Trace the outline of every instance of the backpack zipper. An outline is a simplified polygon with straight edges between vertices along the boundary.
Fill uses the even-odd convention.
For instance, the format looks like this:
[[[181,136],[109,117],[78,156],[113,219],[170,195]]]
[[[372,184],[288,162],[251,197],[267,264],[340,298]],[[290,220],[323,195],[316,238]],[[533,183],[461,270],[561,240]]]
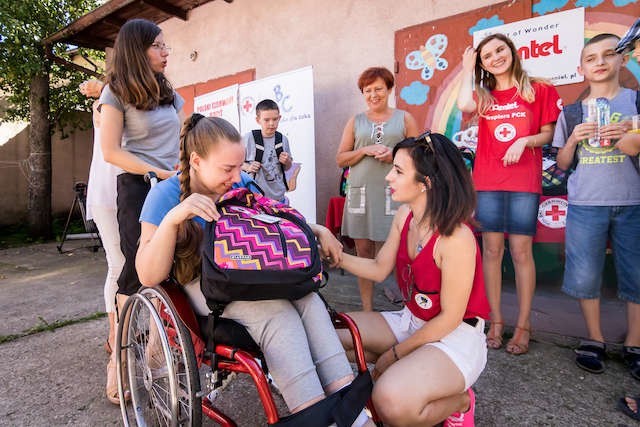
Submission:
[[[286,240],[284,236],[284,234],[278,222],[274,224],[278,230],[282,247],[283,251],[284,258],[288,258],[288,253],[287,249]]]

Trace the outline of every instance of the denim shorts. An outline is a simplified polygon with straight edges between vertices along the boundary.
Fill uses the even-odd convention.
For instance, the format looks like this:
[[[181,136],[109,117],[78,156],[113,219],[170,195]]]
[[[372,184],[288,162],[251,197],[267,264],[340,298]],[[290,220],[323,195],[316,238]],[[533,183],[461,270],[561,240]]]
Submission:
[[[567,215],[565,245],[566,259],[562,291],[569,295],[581,299],[595,299],[600,297],[607,241],[611,242],[618,286],[618,298],[625,301],[640,304],[640,205],[626,206],[583,206],[570,204]]]
[[[500,191],[477,191],[477,205],[475,218],[478,222],[482,232],[504,232],[513,234],[533,236],[536,232],[536,227],[540,196],[536,193]]]

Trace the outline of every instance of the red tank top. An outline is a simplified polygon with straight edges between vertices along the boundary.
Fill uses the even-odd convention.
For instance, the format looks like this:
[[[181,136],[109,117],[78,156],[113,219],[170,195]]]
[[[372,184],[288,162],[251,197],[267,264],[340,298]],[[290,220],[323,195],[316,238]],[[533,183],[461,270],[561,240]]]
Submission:
[[[397,282],[408,307],[412,314],[421,319],[427,321],[436,316],[441,310],[440,301],[441,279],[441,272],[433,257],[433,250],[440,234],[435,232],[423,249],[416,256],[413,260],[409,257],[407,239],[410,221],[413,215],[409,212],[401,234],[400,243],[396,259],[396,276]],[[480,250],[476,242],[476,260],[475,273],[471,292],[465,313],[464,318],[478,317],[488,319],[490,310],[485,291]]]

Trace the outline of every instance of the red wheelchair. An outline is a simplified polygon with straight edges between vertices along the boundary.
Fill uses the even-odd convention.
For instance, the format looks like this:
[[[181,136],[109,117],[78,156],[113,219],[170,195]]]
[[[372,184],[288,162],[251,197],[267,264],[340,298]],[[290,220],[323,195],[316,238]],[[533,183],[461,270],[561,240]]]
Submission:
[[[129,297],[121,312],[116,342],[116,358],[118,365],[118,383],[122,418],[125,425],[197,426],[201,424],[203,413],[221,426],[237,426],[236,422],[216,408],[207,396],[213,391],[220,388],[223,378],[233,372],[249,374],[254,382],[265,414],[266,424],[275,425],[290,417],[280,417],[265,372],[256,359],[260,357],[260,349],[241,325],[228,319],[218,318],[213,331],[214,351],[205,351],[206,339],[203,333],[207,323],[196,316],[186,295],[179,285],[170,282],[166,282],[154,288],[143,288],[137,293]],[[368,375],[361,339],[356,325],[349,316],[329,309],[335,328],[350,330],[355,350],[357,370],[364,375]],[[377,422],[375,411],[369,399],[367,406],[373,418]],[[127,382],[131,397],[125,395],[125,386]]]

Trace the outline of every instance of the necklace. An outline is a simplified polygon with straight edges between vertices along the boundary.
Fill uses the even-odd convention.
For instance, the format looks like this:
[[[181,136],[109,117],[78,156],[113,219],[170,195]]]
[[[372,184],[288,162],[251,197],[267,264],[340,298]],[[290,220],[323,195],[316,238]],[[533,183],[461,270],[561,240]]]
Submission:
[[[431,233],[431,229],[430,225],[422,236],[420,236],[420,228],[418,224],[415,220],[416,219],[412,219],[412,220],[416,229],[419,238],[416,245],[416,255],[421,252],[424,248],[423,244],[422,244]]]

